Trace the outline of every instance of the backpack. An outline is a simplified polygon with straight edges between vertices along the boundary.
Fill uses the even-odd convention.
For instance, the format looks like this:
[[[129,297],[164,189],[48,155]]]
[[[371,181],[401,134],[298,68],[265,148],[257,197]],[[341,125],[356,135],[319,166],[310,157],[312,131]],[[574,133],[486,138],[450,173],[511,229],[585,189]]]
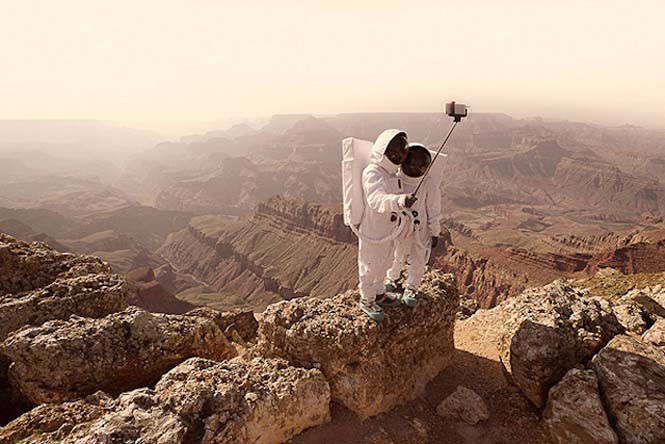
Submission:
[[[343,195],[343,212],[345,225],[352,227],[359,225],[363,217],[365,204],[364,201],[364,193],[362,183],[362,177],[365,167],[369,165],[373,146],[373,142],[350,137],[342,140],[342,173]]]

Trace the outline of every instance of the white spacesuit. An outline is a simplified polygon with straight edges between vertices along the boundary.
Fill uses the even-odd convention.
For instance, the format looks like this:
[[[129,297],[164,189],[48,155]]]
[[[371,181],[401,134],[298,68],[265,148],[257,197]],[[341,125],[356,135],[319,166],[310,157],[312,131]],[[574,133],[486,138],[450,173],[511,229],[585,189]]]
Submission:
[[[406,261],[409,265],[408,269],[405,294],[402,299],[408,305],[415,305],[415,292],[420,286],[431,251],[432,237],[439,237],[441,229],[440,225],[442,216],[440,181],[438,177],[430,175],[424,179],[423,184],[418,192],[418,199],[409,211],[412,217],[407,228],[400,237],[395,240],[394,256],[391,267],[388,271],[386,280],[388,288],[399,280],[401,272]],[[422,177],[409,177],[401,171],[396,175],[401,184],[403,192],[410,194],[414,192]]]
[[[401,212],[406,211],[405,204],[406,196],[401,187],[401,183],[396,176],[399,166],[391,162],[384,154],[386,149],[393,138],[405,132],[398,130],[386,130],[377,139],[372,148],[372,153],[370,163],[363,171],[362,182],[365,201],[365,213],[358,229],[359,235],[358,267],[359,271],[359,287],[361,295],[361,308],[370,314],[366,308],[375,313],[381,312],[381,308],[376,306],[376,296],[384,294],[384,281],[386,273],[393,259],[393,243],[392,234],[396,232],[404,222]]]

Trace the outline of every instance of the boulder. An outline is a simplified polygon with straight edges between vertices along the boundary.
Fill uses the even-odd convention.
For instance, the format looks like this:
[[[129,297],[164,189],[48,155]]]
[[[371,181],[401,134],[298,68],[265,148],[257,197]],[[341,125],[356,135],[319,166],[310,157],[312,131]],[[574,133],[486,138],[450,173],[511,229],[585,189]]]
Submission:
[[[235,360],[230,362],[218,363],[201,359],[192,359],[175,368],[163,377],[155,388],[160,404],[184,418],[186,422],[193,424],[203,443],[222,442],[232,444],[251,443],[276,444],[284,442],[307,428],[330,422],[330,388],[322,373],[315,369],[309,370],[291,367],[284,361],[258,358],[248,361]]]
[[[456,390],[439,404],[436,410],[438,415],[447,419],[472,425],[485,420],[489,419],[489,410],[483,399],[474,391],[463,386],[458,386]]]
[[[21,436],[28,436],[23,444],[102,444],[115,443],[178,444],[194,443],[209,444],[277,444],[285,442],[307,428],[330,421],[330,389],[320,371],[289,367],[285,361],[257,358],[247,361],[237,359],[220,363],[200,358],[191,358],[165,374],[154,390],[144,388],[121,394],[117,399],[104,403],[104,412],[92,410],[81,401],[39,407],[17,419],[12,424],[23,424]],[[43,428],[36,417],[38,413],[50,414],[54,411],[65,417],[66,427],[60,427],[58,433]]]
[[[430,273],[425,278],[417,307],[411,309],[404,306],[386,309],[386,319],[379,323],[368,318],[358,307],[359,294],[355,290],[328,299],[304,298],[281,302],[268,307],[259,324],[259,336],[257,351],[267,356],[284,358],[293,365],[306,368],[320,368],[331,385],[332,398],[364,418],[384,412],[419,396],[428,382],[450,363],[454,347],[453,340],[454,323],[460,302],[453,276]]]
[[[65,278],[81,276],[88,274],[111,273],[110,266],[103,263],[100,259],[93,257],[57,252],[44,243],[40,242],[29,243],[18,240],[0,232],[0,297],[9,294],[18,294],[46,286],[58,278]]]
[[[665,317],[665,307],[661,305],[660,287],[655,287],[651,288],[647,287],[642,289],[634,289],[621,296],[615,303],[613,309],[619,321],[626,331],[639,335],[643,334],[650,326],[660,318]]]
[[[621,442],[626,444],[659,443],[665,442],[665,352],[654,345],[643,341],[634,336],[620,335],[610,341],[592,360],[592,366],[598,376],[601,397]]]
[[[658,287],[647,288],[641,289],[635,289],[630,291],[618,299],[617,304],[632,304],[638,306],[644,314],[647,319],[653,322],[659,317],[665,317],[665,308],[661,294],[665,295],[665,293]]]
[[[614,336],[623,330],[607,302],[600,298],[589,298],[563,281],[556,281],[549,285],[528,290],[494,309],[502,313],[501,331],[499,335],[498,345],[501,361],[515,383],[534,405],[540,408],[544,407],[549,389],[554,385],[575,365],[590,358]]]
[[[646,331],[642,337],[644,341],[652,344],[664,351],[665,351],[665,318],[661,318],[656,321],[650,329]]]
[[[543,419],[555,442],[561,444],[618,444],[618,437],[610,425],[598,392],[598,382],[594,371],[581,368],[574,368],[568,371],[561,381],[550,390],[546,408],[543,414]]]
[[[255,341],[258,327],[258,323],[251,309],[235,309],[227,311],[221,311],[206,307],[202,307],[190,311],[186,314],[196,316],[205,317],[213,320],[229,339],[233,339],[233,329],[237,332],[244,341]]]
[[[105,407],[113,400],[101,391],[80,400],[58,404],[43,404],[22,415],[0,429],[0,444],[29,443],[35,435],[39,435],[43,439],[47,438],[53,442],[63,439],[70,434],[73,428],[79,424],[91,421],[100,417],[105,413]]]
[[[612,309],[618,321],[626,331],[639,335],[645,332],[648,327],[648,316],[640,305],[633,303],[625,303],[612,306]]]
[[[16,295],[11,294],[0,296],[0,341],[6,338],[9,333],[25,326],[37,326],[49,320],[66,319],[73,314],[86,317],[97,318],[122,310],[126,307],[127,291],[126,282],[118,275],[107,273],[100,274],[88,274],[83,276],[58,279],[43,288]]]
[[[39,242],[26,243],[0,233],[0,345],[11,333],[27,326],[37,326],[51,320],[68,318],[73,314],[81,316],[98,318],[124,309],[128,295],[126,281],[111,272],[111,268],[97,258],[58,252]],[[0,405],[4,405],[0,412],[0,423],[13,418],[17,412],[25,411],[27,401],[14,389],[9,386],[7,376],[10,359],[0,353]]]
[[[193,316],[152,314],[136,307],[130,307],[125,311],[97,319],[73,316],[67,321],[58,320],[50,321],[39,327],[31,327],[18,331],[5,340],[0,349],[13,362],[9,369],[9,382],[21,391],[26,398],[33,403],[52,402],[76,399],[99,390],[116,393],[156,382],[163,373],[189,357],[197,356],[215,359],[225,359],[235,356],[236,352],[216,325],[209,319]]]
[[[43,444],[108,444],[112,443],[125,444],[133,443],[152,444],[188,444],[195,441],[186,441],[187,425],[177,416],[162,409],[154,398],[154,391],[144,388],[121,394],[116,400],[108,398],[98,403],[89,401],[90,396],[83,400],[53,404],[44,404],[21,416],[8,425],[0,434],[0,443]]]

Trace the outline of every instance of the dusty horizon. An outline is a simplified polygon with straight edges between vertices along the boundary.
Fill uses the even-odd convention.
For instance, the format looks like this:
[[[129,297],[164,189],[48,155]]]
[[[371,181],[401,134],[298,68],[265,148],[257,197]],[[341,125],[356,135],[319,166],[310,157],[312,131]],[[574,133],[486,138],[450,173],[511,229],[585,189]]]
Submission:
[[[404,111],[345,111],[338,113],[314,113],[310,112],[278,113],[270,115],[261,115],[231,116],[208,121],[189,121],[185,120],[171,121],[127,121],[93,118],[70,119],[66,118],[0,119],[0,122],[39,121],[47,122],[68,121],[95,122],[117,128],[123,128],[148,132],[165,139],[174,140],[185,136],[204,133],[209,131],[226,130],[237,124],[246,124],[257,130],[269,122],[270,118],[277,115],[311,115],[318,118],[322,118],[345,114],[426,114],[439,112],[443,114],[442,110]],[[471,114],[504,114],[516,119],[540,119],[551,122],[563,122],[578,123],[607,128],[626,126],[632,126],[655,131],[665,131],[665,124],[658,126],[646,125],[627,122],[611,124],[611,123],[587,120],[570,119],[554,116],[528,115],[512,114],[499,111],[478,111],[474,109]],[[22,134],[19,138],[27,142],[33,138],[26,134]],[[0,133],[0,143],[3,136],[8,135]]]
[[[461,2],[322,2],[317,5],[295,1],[283,2],[277,7],[265,1],[240,5],[226,1],[116,2],[109,4],[71,0],[62,2],[28,1],[6,5],[0,20],[0,46],[6,65],[0,85],[0,119],[90,119],[108,121],[174,135],[205,129],[212,123],[237,121],[250,116],[303,113],[325,115],[353,112],[437,112],[451,98],[470,104],[473,112],[505,113],[517,118],[539,117],[615,126],[627,124],[653,128],[665,127],[665,35],[658,31],[665,4],[651,0],[627,4],[615,1],[561,2],[546,5],[520,0],[504,3],[476,1]]]

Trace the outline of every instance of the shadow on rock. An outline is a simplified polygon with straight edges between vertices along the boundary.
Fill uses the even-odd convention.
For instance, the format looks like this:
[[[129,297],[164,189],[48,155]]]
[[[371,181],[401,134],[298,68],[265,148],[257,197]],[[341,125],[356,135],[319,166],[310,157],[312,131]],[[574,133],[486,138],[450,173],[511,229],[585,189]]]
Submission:
[[[423,396],[393,410],[363,421],[352,412],[338,404],[333,404],[332,414],[333,422],[305,432],[293,440],[293,444],[341,444],[350,443],[373,444],[422,444],[426,443],[493,444],[513,444],[517,442],[528,442],[533,444],[550,443],[539,423],[538,412],[516,387],[508,383],[500,362],[455,349],[450,365],[440,373],[426,387]],[[437,406],[461,385],[468,388],[482,397],[490,412],[489,420],[470,426],[463,421],[456,422],[437,415]]]

